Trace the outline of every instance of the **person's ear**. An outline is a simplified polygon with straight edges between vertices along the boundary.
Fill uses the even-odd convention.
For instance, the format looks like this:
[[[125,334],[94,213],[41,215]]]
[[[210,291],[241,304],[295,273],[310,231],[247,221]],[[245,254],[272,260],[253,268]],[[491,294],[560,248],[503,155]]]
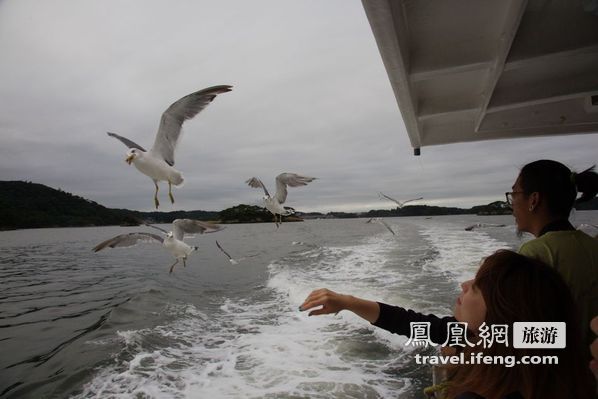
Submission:
[[[528,197],[529,211],[532,212],[539,206],[540,202],[540,193],[538,192],[534,192],[530,194],[529,195]]]

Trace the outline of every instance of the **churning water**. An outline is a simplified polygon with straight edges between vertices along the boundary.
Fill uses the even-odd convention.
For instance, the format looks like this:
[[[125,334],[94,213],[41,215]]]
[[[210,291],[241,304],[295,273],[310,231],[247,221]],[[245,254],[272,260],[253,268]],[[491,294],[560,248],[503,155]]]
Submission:
[[[158,245],[148,244],[93,253],[91,247],[116,234],[150,229],[117,227],[22,230],[0,233],[0,397],[13,398],[392,398],[420,398],[422,389],[431,383],[430,369],[415,364],[413,354],[424,349],[405,346],[406,338],[376,328],[349,312],[311,318],[297,309],[311,290],[324,287],[340,292],[442,315],[450,314],[461,282],[472,277],[482,258],[501,248],[519,248],[512,216],[446,216],[386,219],[397,235],[374,223],[366,224],[365,219],[319,220],[283,224],[277,231],[273,224],[231,225],[221,232],[187,239],[201,248],[188,260],[186,269],[179,264],[171,276],[167,270],[173,259]],[[572,223],[598,223],[598,212],[576,212]],[[234,258],[246,258],[232,266],[215,245],[216,238]],[[479,222],[507,225],[464,231],[466,226]]]

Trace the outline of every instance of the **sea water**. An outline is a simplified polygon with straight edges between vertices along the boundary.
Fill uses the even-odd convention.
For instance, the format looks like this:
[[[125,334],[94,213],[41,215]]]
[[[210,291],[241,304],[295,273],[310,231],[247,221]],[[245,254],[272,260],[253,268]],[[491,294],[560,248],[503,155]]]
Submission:
[[[501,248],[517,249],[529,236],[518,239],[512,216],[457,216],[385,218],[397,235],[392,235],[384,226],[361,219],[311,220],[300,223],[266,224],[228,225],[224,231],[186,239],[200,248],[187,262],[187,266],[177,265],[172,275],[167,272],[174,259],[158,245],[149,243],[128,248],[108,249],[95,254],[90,248],[114,235],[135,231],[153,231],[144,226],[18,230],[0,233],[0,398],[421,398],[423,388],[432,383],[429,367],[415,365],[415,353],[433,354],[432,349],[407,347],[407,338],[377,328],[349,312],[311,317],[297,308],[313,289],[325,287],[336,291],[440,315],[450,315],[460,290],[459,283],[473,277],[482,258]],[[598,211],[575,212],[571,222],[598,224]],[[216,246],[215,239],[240,263],[232,265]],[[483,226],[466,232],[465,227],[480,222]]]

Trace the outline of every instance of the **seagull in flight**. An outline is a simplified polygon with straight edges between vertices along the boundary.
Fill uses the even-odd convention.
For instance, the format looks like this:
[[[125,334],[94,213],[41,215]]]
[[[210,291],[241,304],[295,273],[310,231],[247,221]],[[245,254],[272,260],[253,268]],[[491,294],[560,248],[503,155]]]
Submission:
[[[148,151],[133,141],[114,133],[108,132],[108,135],[119,140],[129,148],[125,160],[129,165],[133,164],[142,173],[150,177],[154,183],[155,188],[154,202],[157,210],[159,206],[158,195],[158,181],[168,181],[170,201],[174,204],[174,198],[172,192],[172,185],[178,186],[182,184],[184,180],[182,173],[174,168],[175,161],[174,154],[180,135],[183,122],[194,117],[220,94],[232,91],[232,86],[220,85],[198,91],[183,97],[169,106],[162,115],[159,127],[152,148]]]
[[[198,246],[190,246],[184,242],[184,236],[197,233],[201,234],[206,233],[212,233],[223,229],[224,227],[218,225],[206,223],[198,220],[188,219],[177,219],[172,222],[172,231],[168,231],[157,226],[146,224],[149,227],[159,230],[165,234],[165,238],[152,233],[138,232],[122,234],[109,239],[99,244],[92,249],[95,253],[107,247],[113,248],[118,247],[127,247],[135,245],[141,242],[158,242],[177,260],[170,266],[169,273],[172,273],[176,264],[182,260],[185,267],[186,265],[186,260],[193,252],[198,250]]]
[[[383,225],[394,235],[396,235],[396,234],[392,229],[385,221],[380,218],[371,218],[365,223],[370,223],[374,222],[379,223]]]
[[[380,199],[387,199],[392,201],[396,203],[397,204],[399,209],[400,209],[406,204],[410,202],[420,200],[424,198],[422,197],[416,198],[407,200],[402,202],[395,199],[386,195],[381,192],[379,192]]]
[[[246,182],[250,187],[257,188],[262,188],[264,191],[264,196],[263,198],[265,206],[274,216],[274,220],[278,229],[280,223],[282,223],[282,216],[287,216],[293,214],[294,210],[291,208],[285,208],[282,204],[286,201],[287,195],[287,186],[292,187],[304,186],[317,178],[313,177],[302,176],[294,173],[281,173],[276,178],[276,194],[272,197],[261,180],[255,177],[250,178]],[[277,215],[279,216],[280,222],[277,221]]]
[[[250,255],[240,258],[234,258],[225,250],[224,249],[218,241],[219,240],[216,240],[216,244],[220,251],[224,253],[228,258],[230,263],[234,265],[236,265],[241,261],[245,260],[245,259],[257,256],[257,254],[254,254]]]

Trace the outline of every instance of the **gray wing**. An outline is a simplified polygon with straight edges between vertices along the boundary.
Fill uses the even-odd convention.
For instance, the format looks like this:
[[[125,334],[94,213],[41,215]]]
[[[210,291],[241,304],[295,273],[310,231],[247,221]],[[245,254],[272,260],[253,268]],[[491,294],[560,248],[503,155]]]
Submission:
[[[144,223],[144,225],[145,225],[152,228],[156,229],[166,234],[170,233],[166,230],[157,226],[149,224],[150,223]]]
[[[265,186],[261,180],[255,177],[253,177],[249,179],[245,182],[251,187],[256,188],[262,188],[266,196],[270,197],[270,195],[268,191]]]
[[[396,234],[388,224],[383,220],[379,220],[379,222],[385,226],[393,235],[397,235]]]
[[[216,232],[223,229],[224,227],[219,225],[213,224],[208,223],[197,220],[189,219],[177,219],[173,221],[173,234],[175,238],[182,241],[185,234],[192,234],[199,233],[199,234]]]
[[[217,246],[221,251],[222,252],[230,259],[233,259],[229,253],[222,248],[222,247],[216,239],[216,244]]]
[[[180,134],[182,125],[185,120],[193,118],[220,94],[228,92],[232,90],[232,86],[224,85],[220,85],[201,90],[183,97],[169,106],[167,110],[163,113],[153,147],[150,151],[153,155],[161,158],[173,167],[175,162],[174,157],[174,153]]]
[[[277,189],[275,197],[280,204],[284,203],[286,201],[287,193],[287,185],[291,187],[305,186],[310,182],[316,179],[315,177],[311,177],[303,176],[297,174],[291,173],[280,173],[276,178],[276,187]]]
[[[107,247],[113,248],[118,247],[127,247],[135,245],[141,242],[157,242],[162,243],[163,241],[162,237],[154,234],[141,232],[137,232],[135,233],[130,233],[118,235],[99,244],[93,248],[93,252],[97,252]]]
[[[397,200],[393,198],[388,196],[381,192],[379,192],[379,196],[385,198],[394,202],[400,207],[402,207],[402,203]]]
[[[403,206],[409,202],[420,200],[424,199],[422,198],[424,197],[420,197],[418,198],[410,199],[405,201],[401,204],[403,204]]]
[[[146,152],[146,151],[143,147],[132,141],[115,133],[107,132],[108,135],[115,138],[119,140],[123,143],[129,148],[136,148]]]

